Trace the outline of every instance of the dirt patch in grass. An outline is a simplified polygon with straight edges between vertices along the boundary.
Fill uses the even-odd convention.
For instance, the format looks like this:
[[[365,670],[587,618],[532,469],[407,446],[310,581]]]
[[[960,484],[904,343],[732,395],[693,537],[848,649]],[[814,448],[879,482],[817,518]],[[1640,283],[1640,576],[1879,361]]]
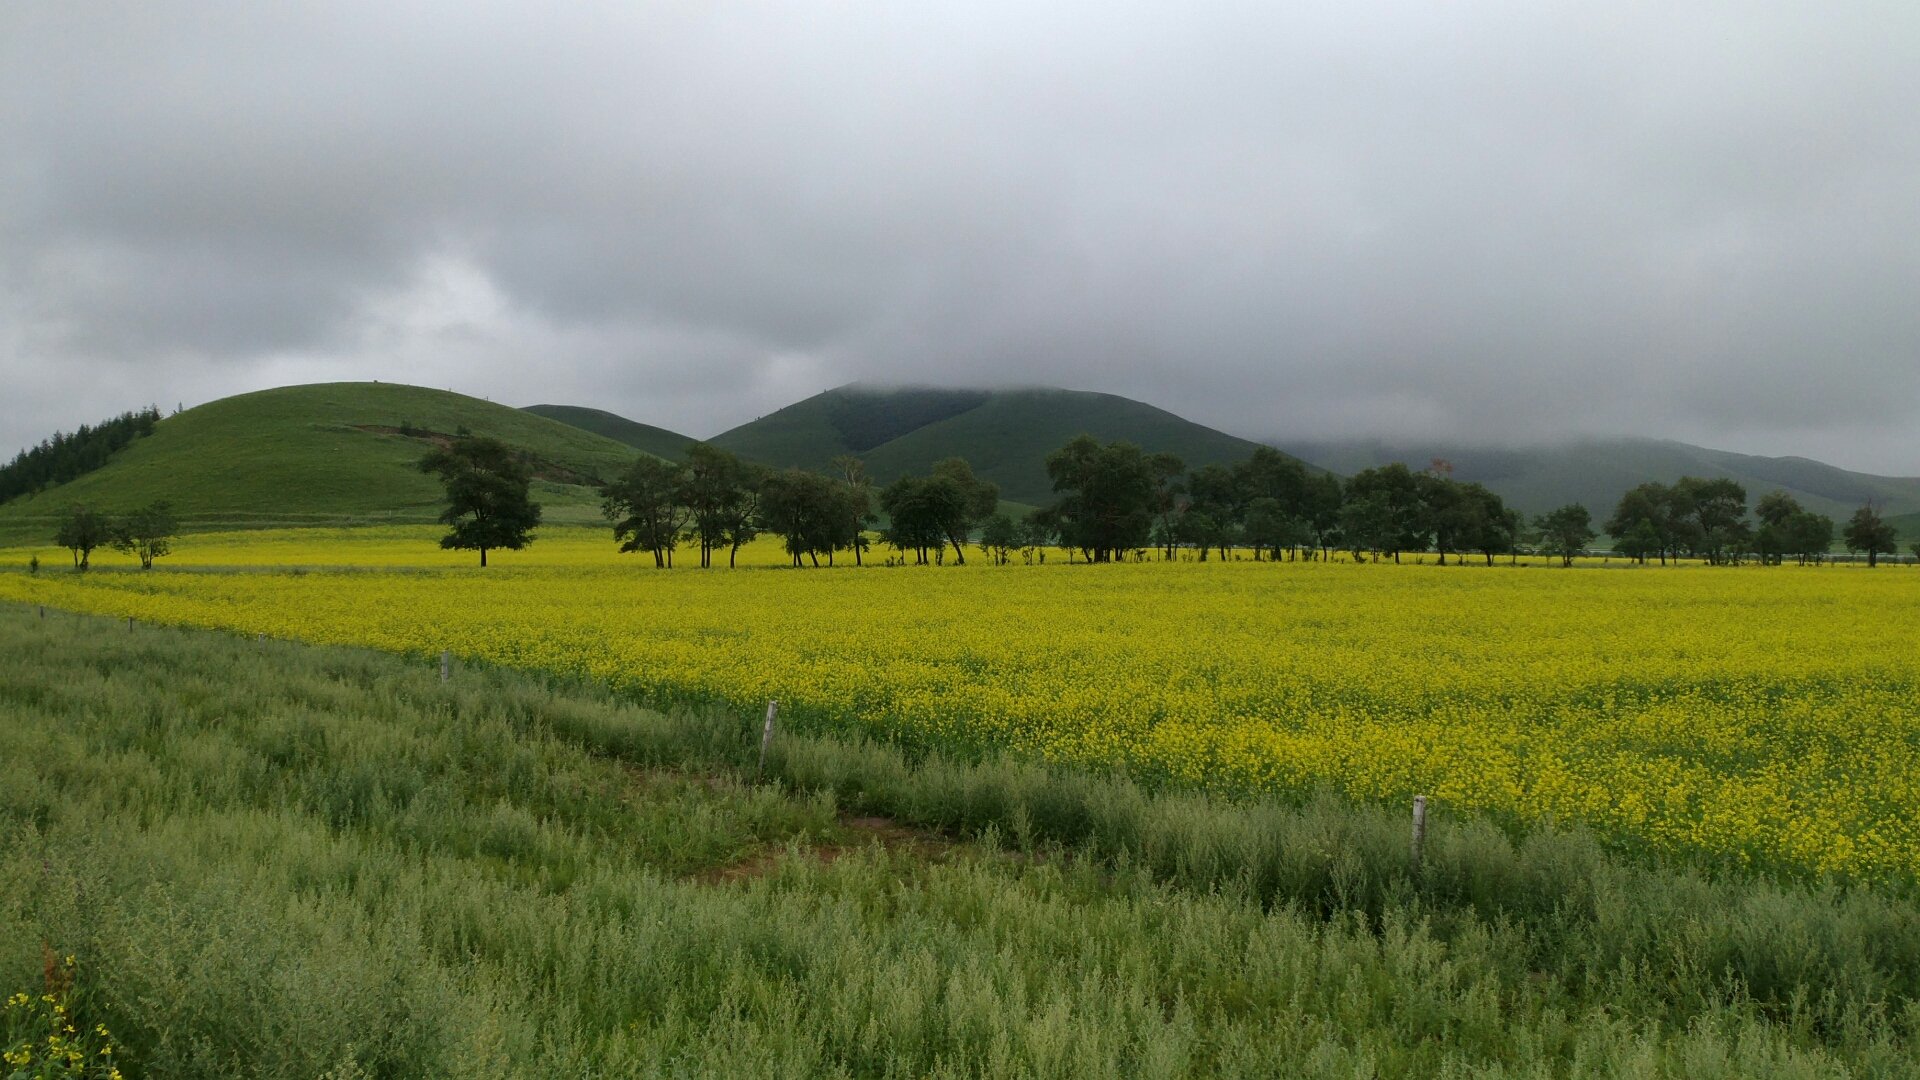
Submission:
[[[827,866],[850,854],[878,847],[888,852],[906,853],[932,862],[950,856],[956,846],[954,842],[934,832],[913,828],[886,817],[843,815],[837,821],[846,835],[843,840],[810,844],[798,849],[797,857]],[[769,845],[736,862],[695,874],[691,880],[704,884],[723,885],[752,880],[769,875],[792,853],[787,847]]]

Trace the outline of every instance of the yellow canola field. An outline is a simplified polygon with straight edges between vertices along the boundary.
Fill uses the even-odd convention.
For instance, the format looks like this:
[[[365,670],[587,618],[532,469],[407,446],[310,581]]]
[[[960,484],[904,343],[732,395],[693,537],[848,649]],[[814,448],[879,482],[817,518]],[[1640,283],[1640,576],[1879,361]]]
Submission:
[[[386,649],[586,675],[659,699],[715,700],[746,710],[776,696],[790,718],[930,745],[981,746],[1226,790],[1333,788],[1370,801],[1427,793],[1458,809],[1526,821],[1579,822],[1664,853],[1879,879],[1920,877],[1920,571],[1907,568],[1561,569],[1226,562],[1068,567],[1057,552],[1042,566],[893,567],[787,570],[772,543],[742,552],[744,569],[654,571],[647,556],[616,556],[604,532],[559,532],[483,571],[431,547],[432,530],[382,529],[355,534],[315,531],[188,538],[169,571],[0,573],[0,598],[140,619]]]

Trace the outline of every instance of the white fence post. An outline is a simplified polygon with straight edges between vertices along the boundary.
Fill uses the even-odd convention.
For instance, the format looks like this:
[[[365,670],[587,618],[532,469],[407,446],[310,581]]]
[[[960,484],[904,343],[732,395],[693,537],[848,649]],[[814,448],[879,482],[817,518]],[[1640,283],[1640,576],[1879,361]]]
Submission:
[[[1411,839],[1411,866],[1417,874],[1422,867],[1426,829],[1426,815],[1428,799],[1424,794],[1414,797]]]
[[[763,773],[767,755],[774,735],[778,704],[777,700],[769,699],[767,707],[763,728],[757,772]]]

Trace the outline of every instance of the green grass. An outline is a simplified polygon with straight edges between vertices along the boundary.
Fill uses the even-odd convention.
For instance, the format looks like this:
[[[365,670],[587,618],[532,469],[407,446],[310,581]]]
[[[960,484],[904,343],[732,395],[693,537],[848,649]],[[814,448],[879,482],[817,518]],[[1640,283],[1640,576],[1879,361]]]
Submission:
[[[162,419],[151,436],[136,441],[101,469],[35,496],[0,504],[0,542],[49,541],[60,513],[75,502],[120,512],[160,499],[171,501],[188,529],[432,521],[442,505],[439,482],[414,467],[431,446],[426,440],[366,429],[412,427],[451,435],[463,427],[531,451],[553,476],[573,480],[614,474],[635,455],[631,447],[543,417],[450,392],[392,384],[342,383],[289,387],[227,398]],[[597,495],[576,483],[542,481],[534,494],[554,521],[597,519]]]
[[[908,473],[925,473],[939,459],[964,456],[981,476],[999,484],[1008,500],[1035,505],[1053,501],[1043,459],[1074,436],[1085,433],[1103,440],[1128,440],[1152,451],[1174,452],[1191,466],[1238,461],[1250,455],[1258,444],[1193,423],[1158,408],[1114,395],[1054,389],[976,391],[866,388],[856,385],[825,392],[713,438],[712,442],[744,456],[776,465],[820,469],[837,454],[853,453],[865,459],[870,473],[881,485]]]
[[[1490,826],[1435,817],[1428,863],[1411,870],[1400,817],[1323,798],[1295,804],[1145,793],[1121,779],[1010,763],[911,759],[889,747],[783,732],[762,782],[754,782],[754,717],[641,710],[588,685],[544,684],[498,670],[459,670],[450,684],[399,657],[0,608],[0,989],[37,989],[43,945],[75,956],[95,1021],[116,1032],[130,1076],[1442,1076],[1910,1076],[1920,1069],[1920,922],[1910,896],[1780,884],[1621,861],[1581,835],[1544,831],[1516,840]]]
[[[606,437],[649,454],[671,460],[685,460],[687,448],[695,439],[669,430],[631,420],[604,410],[575,406],[543,404],[523,407],[523,411],[550,419]]]

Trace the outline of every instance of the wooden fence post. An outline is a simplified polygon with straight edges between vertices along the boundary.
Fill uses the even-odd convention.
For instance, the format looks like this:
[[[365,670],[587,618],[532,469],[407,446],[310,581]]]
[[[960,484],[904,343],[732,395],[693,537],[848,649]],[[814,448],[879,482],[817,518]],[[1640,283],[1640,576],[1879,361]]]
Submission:
[[[763,773],[766,759],[774,734],[778,704],[777,700],[770,699],[768,703],[764,721],[757,773]]]
[[[1414,797],[1413,808],[1411,843],[1411,864],[1415,874],[1419,872],[1423,863],[1426,824],[1427,796],[1419,795]]]
[[[442,683],[447,683],[450,679],[450,650],[443,650],[440,660],[440,678]]]

